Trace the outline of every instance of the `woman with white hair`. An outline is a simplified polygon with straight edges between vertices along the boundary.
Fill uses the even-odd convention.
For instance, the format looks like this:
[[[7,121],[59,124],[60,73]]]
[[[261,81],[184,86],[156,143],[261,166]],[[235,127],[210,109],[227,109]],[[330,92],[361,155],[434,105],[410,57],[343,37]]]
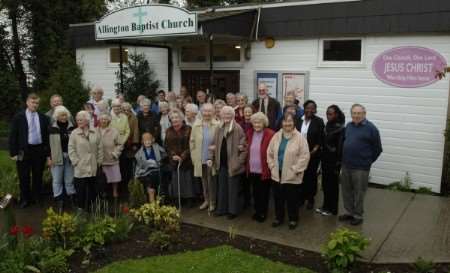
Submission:
[[[157,115],[151,111],[151,102],[150,100],[146,98],[141,101],[141,109],[142,111],[137,115],[140,134],[141,136],[144,132],[148,132],[150,133],[155,137],[157,142],[160,142],[160,137],[159,139],[161,127],[160,129],[159,119]]]
[[[57,106],[53,109],[52,124],[50,125],[49,134],[50,156],[48,163],[52,176],[52,180],[53,196],[56,202],[57,211],[62,212],[64,204],[63,189],[65,188],[67,196],[73,205],[74,197],[76,192],[73,184],[74,172],[68,153],[68,149],[69,137],[75,127],[71,120],[71,115],[67,108],[63,106]]]
[[[251,116],[252,127],[246,132],[249,151],[246,167],[247,175],[249,184],[253,186],[253,192],[254,208],[255,212],[252,218],[258,222],[263,222],[266,220],[269,202],[269,198],[271,179],[271,174],[267,162],[267,150],[270,142],[275,132],[267,127],[269,123],[267,116],[261,112],[257,112]]]
[[[188,103],[185,107],[185,117],[186,115],[185,121],[186,125],[190,126],[191,127],[193,126],[196,120],[199,110],[197,105],[192,103]]]
[[[167,129],[165,141],[165,147],[170,161],[170,165],[172,169],[172,177],[170,191],[170,195],[173,199],[179,196],[187,202],[190,207],[192,204],[192,200],[195,196],[194,186],[192,176],[192,164],[190,154],[189,143],[191,131],[190,127],[184,124],[184,116],[180,110],[172,110],[170,113],[170,118],[172,123],[171,127]]]
[[[215,216],[222,216],[227,215],[228,219],[233,219],[238,215],[242,208],[243,204],[243,199],[241,195],[241,190],[240,177],[245,171],[245,164],[247,156],[246,137],[244,131],[234,120],[235,112],[233,108],[229,106],[224,106],[221,110],[222,125],[217,129],[210,152],[210,160],[207,161],[208,166],[215,168],[218,173],[217,204]]]
[[[169,108],[169,103],[164,101],[159,102],[160,115],[159,120],[160,118],[161,137],[161,142],[164,143],[167,129],[171,126],[171,124],[169,116],[170,106]]]
[[[216,183],[213,177],[216,172],[207,166],[207,163],[209,155],[209,147],[212,142],[216,132],[219,126],[219,122],[214,119],[214,106],[209,103],[204,103],[201,109],[202,114],[200,118],[196,120],[192,127],[192,130],[190,138],[190,149],[192,161],[194,168],[194,176],[200,178],[202,182],[204,202],[200,207],[201,210],[209,208],[209,211],[214,211],[216,204]]]
[[[236,97],[237,105],[235,111],[235,119],[241,126],[242,128],[242,124],[244,123],[244,110],[248,103],[248,98],[245,94],[239,93],[235,95],[237,96]]]
[[[120,135],[119,131],[115,128],[111,126],[111,116],[106,113],[100,115],[99,124],[98,130],[102,140],[104,158],[102,164],[102,170],[106,177],[106,182],[112,184],[114,203],[115,209],[117,206],[119,194],[118,191],[118,185],[122,178],[120,170],[119,159],[122,153],[123,147],[123,142]]]
[[[74,182],[77,194],[77,203],[78,207],[87,210],[96,197],[96,182],[97,168],[102,165],[103,159],[103,146],[101,138],[96,129],[89,127],[90,114],[86,111],[79,111],[76,116],[77,128],[73,130],[69,138],[68,149],[68,154],[74,168]]]
[[[217,100],[216,99],[214,103],[215,113],[215,119],[219,121],[221,120],[220,114],[221,110],[225,105],[226,107],[226,104],[224,100],[218,99]]]

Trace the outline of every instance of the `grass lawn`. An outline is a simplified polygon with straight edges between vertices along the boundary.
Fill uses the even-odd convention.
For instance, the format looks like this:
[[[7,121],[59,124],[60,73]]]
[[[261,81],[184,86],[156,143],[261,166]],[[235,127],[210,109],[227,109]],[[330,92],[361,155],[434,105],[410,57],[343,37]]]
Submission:
[[[160,256],[134,260],[129,260],[113,263],[95,272],[98,273],[121,273],[125,272],[142,273],[185,273],[189,272],[202,273],[283,273],[315,273],[305,268],[298,268],[280,263],[271,261],[262,257],[250,254],[229,246],[220,246],[199,251],[182,253],[166,256]]]
[[[11,160],[9,156],[9,152],[4,150],[0,150],[0,169],[13,168],[15,168],[15,164],[14,161]]]

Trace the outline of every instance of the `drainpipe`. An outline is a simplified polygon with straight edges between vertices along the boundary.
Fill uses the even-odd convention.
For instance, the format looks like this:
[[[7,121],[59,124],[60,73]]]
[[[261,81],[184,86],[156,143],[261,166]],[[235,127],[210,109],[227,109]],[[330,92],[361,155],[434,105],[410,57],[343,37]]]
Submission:
[[[124,94],[123,81],[123,52],[122,54],[123,49],[122,45],[122,41],[120,39],[119,44],[119,61],[120,79],[120,91],[122,95],[126,95]]]
[[[213,35],[211,34],[210,33],[208,37],[209,43],[209,93],[212,94],[213,98],[215,98],[215,93],[213,90],[213,78],[214,74],[213,65]]]

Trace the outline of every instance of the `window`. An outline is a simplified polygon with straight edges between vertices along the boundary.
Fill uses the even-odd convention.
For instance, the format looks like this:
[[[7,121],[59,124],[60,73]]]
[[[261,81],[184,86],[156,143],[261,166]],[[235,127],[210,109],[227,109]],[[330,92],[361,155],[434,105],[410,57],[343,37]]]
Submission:
[[[362,39],[324,39],[320,41],[319,48],[320,57],[319,62],[319,66],[359,66],[363,65],[364,58],[363,41]]]
[[[238,62],[240,61],[241,51],[241,46],[238,44],[214,44],[213,47],[213,61],[216,62]]]
[[[181,62],[186,63],[203,63],[207,61],[207,54],[206,45],[202,45],[198,44],[200,45],[186,45],[181,47]]]
[[[109,57],[110,59],[110,63],[120,63],[120,52],[118,47],[116,48],[110,48],[110,53]],[[126,48],[122,48],[122,57],[123,63],[128,63],[128,49]]]

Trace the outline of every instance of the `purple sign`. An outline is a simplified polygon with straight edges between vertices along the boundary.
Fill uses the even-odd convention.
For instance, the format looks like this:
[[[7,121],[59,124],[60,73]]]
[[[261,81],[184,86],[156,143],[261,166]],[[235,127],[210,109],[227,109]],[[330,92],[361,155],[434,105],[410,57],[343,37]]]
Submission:
[[[387,84],[394,86],[405,88],[411,88],[427,86],[437,81],[438,79],[437,74],[445,69],[447,65],[444,57],[434,50],[422,47],[404,46],[406,47],[398,47],[385,51],[375,58],[372,67],[373,72],[378,79]]]

